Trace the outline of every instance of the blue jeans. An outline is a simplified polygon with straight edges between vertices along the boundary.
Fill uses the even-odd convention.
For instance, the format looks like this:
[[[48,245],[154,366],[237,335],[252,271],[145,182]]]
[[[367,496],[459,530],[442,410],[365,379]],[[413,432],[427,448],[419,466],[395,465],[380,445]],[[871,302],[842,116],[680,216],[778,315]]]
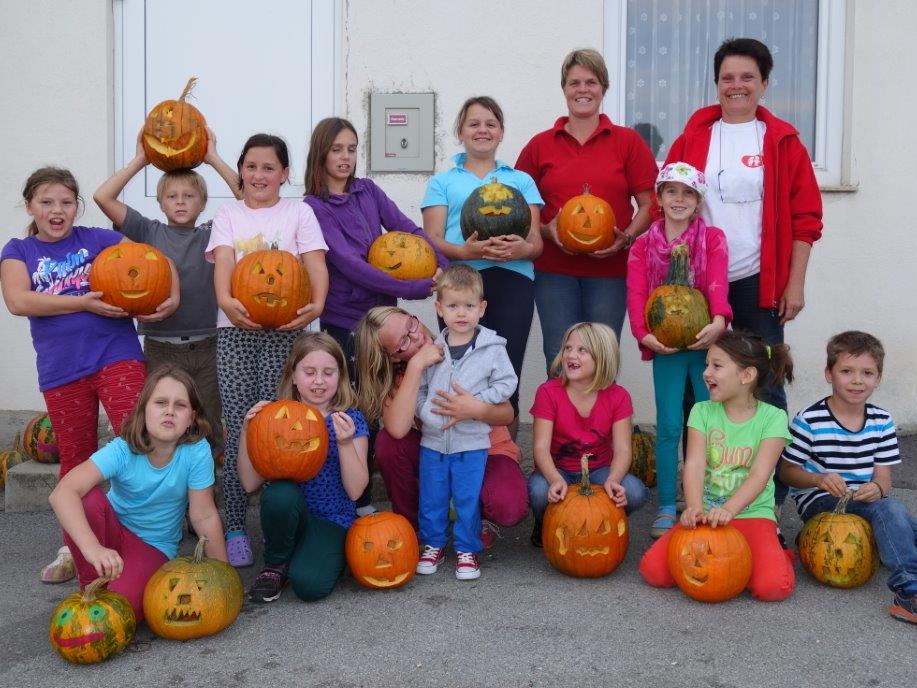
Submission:
[[[776,308],[768,309],[759,307],[759,295],[760,275],[756,274],[730,283],[728,299],[733,312],[732,329],[749,331],[758,335],[769,345],[784,343],[784,326],[780,324],[780,317]],[[765,402],[787,411],[787,397],[782,385],[763,387],[757,390],[757,396]],[[779,459],[774,473],[775,501],[777,508],[782,505],[788,493],[788,487],[778,478],[782,459]]]
[[[624,278],[600,278],[578,277],[535,271],[535,297],[542,333],[544,354],[548,371],[561,347],[564,334],[569,327],[578,322],[601,322],[612,328],[619,340],[626,310],[626,283]]]
[[[857,502],[851,499],[847,504],[846,511],[860,516],[869,521],[872,527],[881,562],[891,573],[887,580],[888,586],[897,596],[908,599],[917,596],[917,518],[909,514],[905,505],[895,498],[884,498],[870,503]],[[832,511],[839,499],[830,495],[825,495],[812,502],[802,516],[805,522],[818,513]]]
[[[536,520],[540,522],[548,503],[548,496],[549,483],[540,473],[534,472],[530,477],[528,483],[529,502]],[[624,476],[621,483],[625,490],[627,501],[625,510],[628,514],[641,508],[648,498],[650,492],[639,479],[629,473]],[[607,466],[590,471],[590,483],[602,485],[609,475],[610,466]],[[559,473],[570,485],[579,483],[581,479],[581,472],[558,469]]]
[[[441,548],[445,546],[448,536],[450,496],[455,510],[455,521],[453,527],[453,538],[456,551],[477,553],[482,550],[480,498],[488,453],[486,449],[445,454],[421,446],[419,460],[419,493],[418,516],[419,534],[422,544]]]

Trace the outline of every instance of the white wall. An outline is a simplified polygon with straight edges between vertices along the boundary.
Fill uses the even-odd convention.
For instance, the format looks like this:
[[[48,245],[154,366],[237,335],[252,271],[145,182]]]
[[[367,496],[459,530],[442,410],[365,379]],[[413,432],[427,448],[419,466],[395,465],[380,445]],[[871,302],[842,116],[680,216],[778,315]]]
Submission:
[[[917,107],[917,76],[901,62],[899,46],[909,44],[911,29],[917,25],[917,7],[909,0],[888,0],[880,13],[867,3],[856,4],[848,53],[852,61],[851,142],[856,193],[825,193],[825,237],[815,245],[809,274],[806,311],[786,329],[797,363],[797,381],[790,389],[790,406],[793,410],[827,392],[822,376],[824,340],[838,330],[855,327],[869,330],[884,340],[888,354],[886,378],[876,400],[890,408],[900,425],[917,426],[917,368],[912,343],[917,341],[917,319],[913,318],[917,259],[916,223],[904,219],[915,186],[907,164],[917,153],[910,113]],[[504,108],[508,129],[499,156],[511,163],[532,134],[547,128],[566,110],[558,81],[561,58],[573,47],[602,46],[602,0],[512,2],[405,0],[347,0],[344,12],[344,87],[340,113],[355,122],[365,160],[370,92],[432,92],[436,94],[436,162],[441,171],[458,147],[450,131],[456,111],[466,96],[480,94],[494,95]],[[0,49],[1,91],[9,95],[0,102],[0,114],[7,125],[0,136],[6,164],[0,171],[0,239],[21,235],[27,220],[17,198],[23,181],[32,168],[51,161],[70,166],[89,192],[112,170],[110,3],[103,0],[78,0],[63,5],[46,0],[24,4],[5,3]],[[5,337],[0,408],[40,407],[26,322],[4,312],[0,316]],[[633,339],[625,327],[621,381],[634,395],[637,421],[653,420],[650,365],[640,362]],[[376,174],[374,178],[409,216],[420,222],[419,204],[428,175]],[[522,387],[522,407],[527,409],[544,372],[538,326],[531,334]],[[89,222],[103,221],[91,207],[83,218]],[[425,320],[433,325],[432,308],[427,307]],[[48,50],[48,36],[53,36],[54,51]]]

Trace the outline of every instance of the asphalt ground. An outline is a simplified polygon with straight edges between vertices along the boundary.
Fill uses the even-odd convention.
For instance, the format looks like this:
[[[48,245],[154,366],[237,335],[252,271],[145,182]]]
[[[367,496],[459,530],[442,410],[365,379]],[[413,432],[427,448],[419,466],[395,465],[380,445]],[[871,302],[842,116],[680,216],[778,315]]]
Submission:
[[[142,625],[130,650],[100,665],[71,667],[53,652],[46,636],[52,608],[76,583],[53,586],[41,584],[36,575],[59,544],[58,532],[51,513],[0,514],[0,648],[0,686],[164,686],[218,685],[223,686],[550,686],[590,682],[595,685],[727,687],[774,686],[913,686],[917,680],[917,627],[890,618],[884,568],[859,589],[844,591],[822,587],[796,564],[797,586],[792,596],[781,603],[758,603],[747,594],[716,606],[693,602],[676,589],[656,590],[643,583],[636,569],[640,556],[650,543],[648,532],[655,505],[650,504],[631,518],[631,547],[623,564],[608,577],[595,580],[572,579],[554,571],[529,541],[531,521],[503,531],[498,543],[482,557],[482,578],[472,582],[457,582],[452,573],[453,558],[434,576],[417,576],[403,589],[382,592],[363,589],[347,574],[327,599],[309,604],[298,601],[289,589],[273,605],[246,604],[233,626],[215,637],[185,642],[159,640]],[[896,495],[917,514],[917,436],[902,440],[904,465],[896,470]],[[794,514],[784,514],[783,527],[791,542],[800,525]],[[250,532],[256,545],[260,540],[256,513],[250,513]],[[247,585],[257,573],[257,566],[241,571]],[[194,541],[187,537],[181,551],[190,551]]]

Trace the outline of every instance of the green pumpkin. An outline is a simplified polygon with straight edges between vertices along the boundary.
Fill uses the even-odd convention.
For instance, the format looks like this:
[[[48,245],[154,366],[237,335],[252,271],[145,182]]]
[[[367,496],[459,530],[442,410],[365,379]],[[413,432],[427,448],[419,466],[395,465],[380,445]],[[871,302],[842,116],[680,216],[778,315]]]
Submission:
[[[688,246],[682,243],[672,250],[667,278],[663,284],[655,288],[647,300],[644,313],[648,330],[665,346],[682,349],[695,342],[697,334],[711,322],[708,304],[703,294],[691,285]]]
[[[134,612],[128,600],[122,595],[104,588],[109,578],[98,578],[81,591],[74,593],[65,598],[54,610],[49,624],[49,638],[52,646],[59,655],[71,663],[88,664],[102,661],[127,647],[133,638],[137,625]]]
[[[21,442],[21,435],[17,432],[13,447],[0,452],[0,487],[4,487],[8,470],[19,464],[29,460],[29,457],[22,451]]]
[[[502,184],[494,176],[491,181],[474,190],[465,202],[461,211],[460,224],[463,238],[467,239],[476,231],[478,240],[484,240],[494,237],[514,234],[527,238],[531,224],[531,210],[521,193],[515,188]]]
[[[648,488],[656,485],[655,448],[655,434],[643,430],[638,426],[634,426],[632,437],[632,461],[630,469],[630,473],[641,480]]]

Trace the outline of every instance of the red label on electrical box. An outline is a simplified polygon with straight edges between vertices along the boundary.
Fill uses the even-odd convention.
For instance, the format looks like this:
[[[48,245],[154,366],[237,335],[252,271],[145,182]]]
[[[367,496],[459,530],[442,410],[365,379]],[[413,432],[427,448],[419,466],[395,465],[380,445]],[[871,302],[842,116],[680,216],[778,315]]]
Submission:
[[[400,126],[407,125],[407,114],[399,114],[387,113],[387,126]]]

